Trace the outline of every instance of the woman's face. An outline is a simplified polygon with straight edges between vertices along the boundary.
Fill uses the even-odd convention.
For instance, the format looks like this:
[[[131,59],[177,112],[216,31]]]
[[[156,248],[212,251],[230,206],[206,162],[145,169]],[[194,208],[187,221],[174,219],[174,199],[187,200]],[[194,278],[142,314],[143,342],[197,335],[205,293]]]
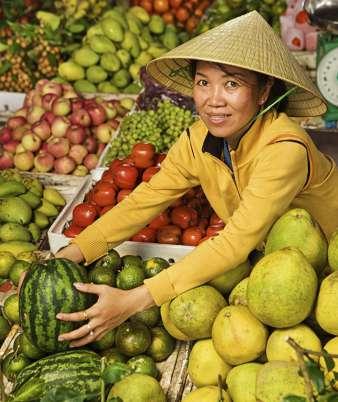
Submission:
[[[258,84],[257,75],[253,72],[237,67],[226,65],[221,67],[214,63],[202,61],[196,62],[196,72],[194,80],[194,84],[193,95],[197,111],[203,121],[206,125],[210,133],[217,137],[226,138],[230,140],[241,134],[244,128],[266,100],[271,86],[268,85],[264,88],[260,88]]]

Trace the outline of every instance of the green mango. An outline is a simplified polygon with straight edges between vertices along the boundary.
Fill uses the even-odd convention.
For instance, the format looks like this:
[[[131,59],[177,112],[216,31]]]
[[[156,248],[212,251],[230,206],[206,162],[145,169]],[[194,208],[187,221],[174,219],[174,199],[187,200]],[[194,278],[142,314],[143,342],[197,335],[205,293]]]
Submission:
[[[31,235],[28,229],[24,226],[20,224],[16,223],[4,223],[0,228],[0,238],[2,242],[13,241],[11,240],[24,241],[30,241],[31,239]]]
[[[40,229],[44,229],[49,226],[49,220],[47,215],[42,212],[35,210],[34,213],[34,222]]]
[[[106,71],[100,66],[90,66],[86,71],[86,77],[88,80],[90,82],[95,84],[100,82],[105,81],[108,75]]]
[[[136,34],[136,35],[140,35],[142,31],[143,26],[141,21],[131,13],[127,13],[126,16],[129,31],[130,31]]]
[[[28,229],[34,242],[36,242],[40,239],[41,235],[41,230],[38,225],[34,222],[32,222],[28,225]]]
[[[125,49],[119,49],[116,53],[116,55],[119,59],[123,67],[127,67],[130,65],[131,59],[130,53]]]
[[[148,27],[144,27],[141,34],[141,39],[147,43],[150,44],[155,41]]]
[[[141,66],[145,66],[147,64],[153,59],[152,55],[151,55],[145,51],[141,51],[141,52],[137,58],[135,59],[135,63],[141,65]]]
[[[104,34],[102,28],[100,24],[99,23],[90,27],[87,31],[86,35],[86,39],[90,39],[92,36],[97,35],[102,35]]]
[[[74,89],[78,92],[83,93],[95,93],[96,91],[96,86],[92,83],[87,80],[83,79],[81,80],[79,80],[75,81],[74,85]]]
[[[158,34],[158,35],[163,33],[165,29],[165,24],[161,16],[157,15],[152,15],[149,22],[148,26],[151,33]]]
[[[128,94],[139,94],[143,88],[142,85],[136,82],[132,82],[132,83],[128,85],[124,88],[122,89],[123,93]]]
[[[108,81],[104,81],[104,82],[99,83],[97,87],[98,91],[98,92],[103,93],[108,93],[115,94],[119,93],[119,89],[114,85]]]
[[[160,47],[156,44],[151,44],[147,50],[147,52],[155,58],[159,57],[167,52],[167,49]]]
[[[141,50],[145,50],[149,47],[149,43],[144,40],[141,36],[138,37],[139,43]]]
[[[129,12],[139,19],[142,23],[147,24],[148,24],[150,20],[150,16],[146,10],[142,7],[138,6],[134,6],[129,8]]]
[[[35,211],[41,212],[47,216],[48,217],[54,217],[58,215],[58,209],[51,203],[45,199],[42,199],[42,205]]]
[[[8,198],[0,199],[0,221],[5,222],[19,223],[24,225],[29,223],[31,219],[32,215],[32,210],[28,203],[18,197],[10,197]]]
[[[58,74],[67,81],[74,81],[82,79],[85,77],[85,71],[82,66],[71,60],[69,60],[69,61],[61,63],[58,68]]]
[[[124,69],[121,69],[118,71],[113,75],[112,82],[115,86],[119,88],[123,88],[127,86],[131,81],[131,77],[128,71]]]
[[[38,248],[37,247],[36,245],[30,242],[22,241],[10,241],[6,242],[0,243],[0,252],[4,252],[4,251],[12,253],[16,258],[20,253],[25,252],[34,251]]]
[[[81,66],[86,67],[92,66],[96,64],[99,60],[99,56],[88,46],[85,46],[81,48],[76,50],[72,55],[73,58],[75,62]]]
[[[133,80],[137,81],[139,78],[140,72],[140,68],[141,70],[142,65],[135,63],[134,63],[130,65],[128,70],[130,74],[133,79]]]
[[[115,7],[112,9],[107,11],[103,14],[103,18],[111,18],[115,20],[126,30],[128,29],[128,25],[126,20],[124,16],[125,15],[125,11],[121,11],[116,7]]]
[[[30,182],[30,183],[25,186],[28,187],[30,191],[37,195],[37,196],[41,197],[43,193],[43,186],[39,179],[35,178]]]
[[[122,25],[117,21],[111,17],[107,17],[102,20],[101,21],[101,26],[104,33],[108,38],[115,42],[122,42],[124,38],[124,29]]]
[[[34,209],[41,205],[41,201],[40,197],[33,192],[32,191],[28,191],[25,193],[20,195],[19,197],[28,203],[32,209]]]
[[[103,69],[107,71],[114,72],[118,71],[120,69],[121,65],[120,58],[119,60],[118,56],[114,53],[108,52],[110,53],[106,53],[101,56],[100,64]]]
[[[91,49],[95,52],[100,54],[102,53],[111,52],[115,52],[116,48],[113,42],[104,35],[93,35],[88,41],[88,43]]]
[[[124,40],[121,44],[122,48],[126,50],[129,50],[132,57],[135,58],[139,55],[141,50],[140,47],[137,35],[129,31],[128,30],[125,34]]]
[[[171,29],[167,27],[166,28],[166,29],[161,40],[163,45],[168,49],[170,50],[178,46],[179,42],[176,32]]]

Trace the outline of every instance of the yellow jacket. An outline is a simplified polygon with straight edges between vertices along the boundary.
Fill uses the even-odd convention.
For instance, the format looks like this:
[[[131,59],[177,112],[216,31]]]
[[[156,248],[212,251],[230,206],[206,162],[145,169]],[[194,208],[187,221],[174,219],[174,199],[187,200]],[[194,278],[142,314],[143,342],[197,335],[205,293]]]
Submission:
[[[80,247],[87,264],[107,253],[109,249],[128,239],[190,188],[197,185],[201,185],[213,209],[227,225],[218,235],[203,242],[188,255],[154,277],[144,282],[158,306],[185,291],[209,281],[245,261],[252,250],[262,243],[273,222],[289,208],[298,207],[308,210],[319,223],[328,238],[338,226],[338,171],[333,160],[319,152],[306,132],[284,114],[270,112],[256,121],[241,139],[236,150],[230,150],[233,173],[221,159],[222,140],[209,134],[203,122],[199,120],[183,134],[169,152],[159,172],[147,183],[142,183],[124,200],[88,227],[73,240]]]

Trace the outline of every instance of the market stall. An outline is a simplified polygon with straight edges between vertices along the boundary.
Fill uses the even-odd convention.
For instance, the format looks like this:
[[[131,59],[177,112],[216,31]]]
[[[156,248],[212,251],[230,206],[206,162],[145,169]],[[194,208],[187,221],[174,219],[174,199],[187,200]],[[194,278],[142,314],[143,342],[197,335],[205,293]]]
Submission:
[[[95,301],[88,293],[80,292],[72,284],[78,282],[110,286],[122,293],[136,289],[159,275],[164,278],[167,268],[180,263],[195,250],[226,230],[226,221],[217,214],[205,192],[210,183],[194,186],[118,245],[88,264],[55,258],[55,254],[115,207],[124,209],[121,202],[160,171],[168,153],[183,132],[199,120],[192,97],[161,85],[145,68],[147,64],[192,39],[253,10],[257,10],[279,36],[305,70],[328,105],[328,112],[318,117],[292,117],[309,135],[320,151],[338,162],[338,7],[335,2],[250,0],[140,0],[122,1],[62,0],[58,1],[20,0],[0,1],[0,400],[4,402],[91,400],[118,402],[252,402],[337,401],[338,349],[337,303],[338,287],[338,227],[327,238],[313,215],[299,206],[280,214],[263,239],[239,265],[199,286],[193,286],[170,300],[138,312],[83,347],[74,348],[59,339],[60,334],[88,326],[88,336],[95,335],[87,312]],[[61,321],[55,315],[60,312],[84,311],[80,323]],[[186,72],[180,64],[178,77],[183,80]],[[19,295],[18,290],[23,273],[25,278]],[[265,214],[258,208],[257,217]]]

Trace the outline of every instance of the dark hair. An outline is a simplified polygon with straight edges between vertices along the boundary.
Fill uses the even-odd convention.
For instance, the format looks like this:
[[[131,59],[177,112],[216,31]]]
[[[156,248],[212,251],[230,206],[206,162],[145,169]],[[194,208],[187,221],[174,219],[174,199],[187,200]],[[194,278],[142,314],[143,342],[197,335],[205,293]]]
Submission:
[[[267,106],[272,103],[287,91],[286,85],[284,81],[280,80],[281,79],[274,78],[274,83],[271,88],[269,96],[265,104]],[[282,99],[279,103],[278,103],[273,107],[279,112],[285,112],[288,102],[288,97]],[[256,72],[259,85],[261,88],[265,86],[269,78],[268,75]],[[196,72],[196,68],[197,60],[190,60],[190,65],[191,77],[194,79]],[[217,65],[222,66],[222,63],[216,63]]]

